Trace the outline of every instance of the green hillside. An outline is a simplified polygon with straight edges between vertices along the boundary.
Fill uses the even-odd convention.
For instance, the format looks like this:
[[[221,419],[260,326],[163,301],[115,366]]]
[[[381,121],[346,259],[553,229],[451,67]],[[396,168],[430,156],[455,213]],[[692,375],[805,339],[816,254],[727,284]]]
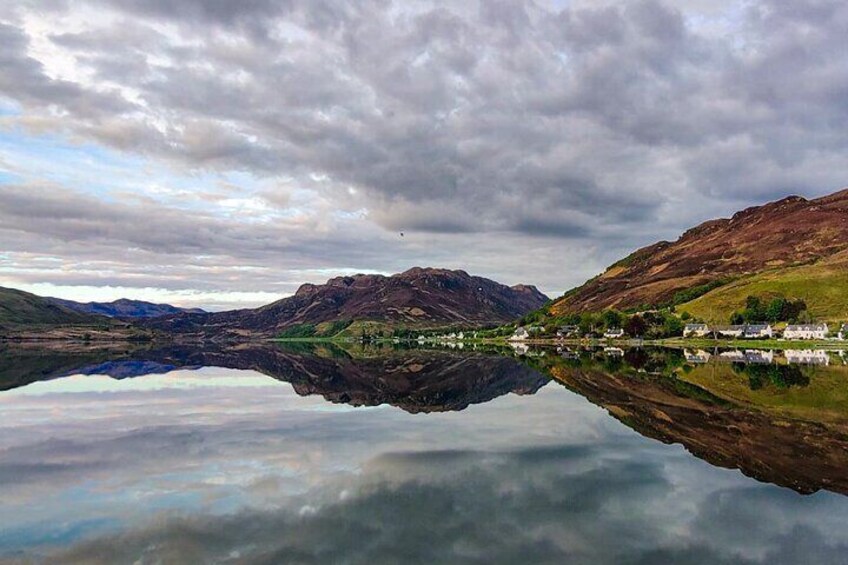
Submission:
[[[808,311],[813,318],[820,321],[839,322],[848,320],[848,258],[843,252],[831,258],[811,265],[765,271],[758,274],[745,277],[718,288],[696,299],[677,307],[678,312],[687,312],[693,316],[712,323],[727,323],[733,312],[744,309],[747,296],[770,298],[780,296],[791,299],[801,299],[806,302]]]
[[[58,305],[53,304],[44,298],[18,290],[0,287],[0,329],[40,328],[62,326],[107,325],[111,323],[109,319],[101,316],[80,313]]]

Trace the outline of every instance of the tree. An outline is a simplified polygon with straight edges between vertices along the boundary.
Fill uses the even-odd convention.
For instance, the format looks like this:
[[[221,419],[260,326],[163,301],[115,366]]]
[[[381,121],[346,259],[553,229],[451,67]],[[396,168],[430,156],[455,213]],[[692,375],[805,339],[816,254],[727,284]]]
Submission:
[[[603,312],[601,318],[602,322],[605,328],[619,328],[622,324],[622,314],[615,310],[607,310]]]
[[[648,326],[644,319],[641,315],[636,314],[630,317],[624,324],[624,329],[627,334],[631,336],[642,336],[646,333]]]

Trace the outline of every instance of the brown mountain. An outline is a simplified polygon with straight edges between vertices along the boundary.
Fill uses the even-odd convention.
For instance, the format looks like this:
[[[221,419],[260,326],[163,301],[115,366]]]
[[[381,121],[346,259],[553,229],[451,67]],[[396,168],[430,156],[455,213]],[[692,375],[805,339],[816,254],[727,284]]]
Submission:
[[[639,250],[608,268],[604,273],[571,291],[555,302],[550,311],[556,315],[613,308],[621,310],[667,304],[681,291],[764,272],[786,270],[803,265],[810,265],[831,257],[848,248],[848,189],[829,196],[812,200],[792,196],[762,206],[749,208],[734,214],[732,218],[708,221],[686,232],[675,242],[662,241]]]
[[[472,276],[463,271],[427,268],[414,268],[393,276],[359,275],[333,278],[323,285],[305,284],[292,296],[259,308],[207,314],[183,314],[156,319],[144,323],[158,329],[176,333],[195,333],[207,335],[242,334],[273,336],[295,326],[324,324],[336,322],[371,321],[395,326],[418,327],[433,327],[451,325],[474,327],[508,322],[542,306],[549,299],[533,286],[521,285],[509,287],[485,278]]]

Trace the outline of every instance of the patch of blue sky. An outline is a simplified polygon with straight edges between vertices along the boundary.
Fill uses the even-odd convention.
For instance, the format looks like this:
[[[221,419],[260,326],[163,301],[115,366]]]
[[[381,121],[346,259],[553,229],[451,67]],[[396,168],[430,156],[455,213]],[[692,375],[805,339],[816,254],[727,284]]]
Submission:
[[[5,116],[16,116],[21,114],[21,109],[18,103],[10,99],[4,97],[0,94],[0,117]]]
[[[0,184],[7,184],[20,183],[22,179],[20,176],[4,170],[0,167]]]
[[[104,200],[126,202],[128,194],[151,199],[168,206],[192,211],[213,210],[216,197],[225,198],[230,194],[236,193],[242,196],[259,192],[268,181],[243,172],[231,171],[217,172],[196,170],[181,172],[171,166],[138,156],[92,144],[74,143],[59,135],[33,135],[15,128],[0,131],[0,182],[17,182],[50,183]]]

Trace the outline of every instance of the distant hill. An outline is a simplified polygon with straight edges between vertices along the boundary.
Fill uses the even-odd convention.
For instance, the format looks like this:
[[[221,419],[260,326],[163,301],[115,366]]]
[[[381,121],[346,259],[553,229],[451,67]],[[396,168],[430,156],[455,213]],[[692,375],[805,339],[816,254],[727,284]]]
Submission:
[[[54,302],[49,299],[15,289],[0,287],[0,329],[10,330],[74,325],[95,325],[110,321],[100,316],[78,312]]]
[[[463,271],[427,268],[414,268],[394,276],[360,275],[333,278],[323,285],[303,284],[293,296],[256,309],[204,314],[180,314],[143,322],[148,326],[173,333],[227,334],[238,335],[246,333],[275,337],[289,331],[304,331],[303,336],[314,330],[323,335],[339,332],[352,322],[372,322],[393,327],[434,327],[452,325],[475,327],[508,322],[540,307],[549,299],[533,286],[521,285],[509,287],[485,278],[472,276]]]
[[[157,304],[139,300],[121,299],[110,302],[94,302],[82,303],[74,301],[55,298],[47,298],[51,302],[78,312],[100,315],[117,318],[147,318],[184,313],[204,313],[202,309],[186,309],[164,304]]]
[[[747,295],[776,296],[805,299],[812,314],[827,320],[839,320],[847,314],[848,288],[848,189],[826,197],[810,200],[795,196],[738,212],[732,218],[708,221],[686,232],[675,242],[662,241],[639,250],[608,268],[604,273],[567,293],[550,307],[550,313],[555,315],[611,309],[633,310],[672,305],[709,319],[725,321],[734,310],[743,307]]]

